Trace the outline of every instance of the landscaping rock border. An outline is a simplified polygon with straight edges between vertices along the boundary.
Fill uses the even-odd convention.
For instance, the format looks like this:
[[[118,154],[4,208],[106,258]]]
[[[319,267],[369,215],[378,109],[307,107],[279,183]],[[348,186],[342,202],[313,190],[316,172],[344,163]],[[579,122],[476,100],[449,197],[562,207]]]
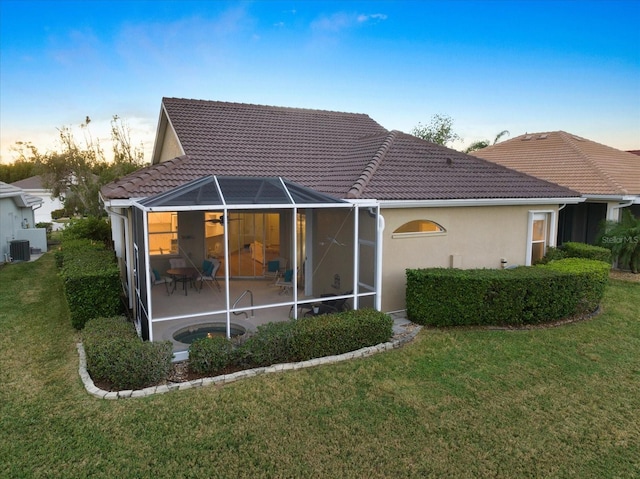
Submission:
[[[276,373],[335,363],[369,356],[382,352],[398,348],[414,339],[422,327],[401,318],[396,318],[394,322],[394,335],[391,341],[338,355],[330,356],[292,363],[285,363],[239,371],[234,373],[182,382],[171,382],[162,385],[149,387],[138,390],[107,391],[97,387],[88,373],[86,366],[86,355],[82,343],[76,343],[79,357],[79,375],[88,393],[100,399],[118,399],[137,398],[179,390],[185,390],[197,387],[228,384],[239,380],[266,374]]]

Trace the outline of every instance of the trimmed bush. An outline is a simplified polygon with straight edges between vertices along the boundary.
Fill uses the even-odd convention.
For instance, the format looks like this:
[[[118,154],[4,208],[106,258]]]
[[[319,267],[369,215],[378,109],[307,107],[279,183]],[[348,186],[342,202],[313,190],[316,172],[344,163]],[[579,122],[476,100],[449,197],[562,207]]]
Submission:
[[[87,362],[87,369],[94,381],[106,381],[115,389],[139,389],[157,384],[166,379],[171,368],[172,352],[172,345],[170,341],[158,342],[144,342],[137,336],[133,324],[120,317],[96,318],[89,321],[83,333],[83,339]]]
[[[589,245],[584,243],[572,242],[567,242],[562,245],[562,249],[568,258],[581,258],[588,259],[610,263],[611,261],[611,251],[604,247]]]
[[[295,322],[291,321],[284,322],[273,322],[258,326],[257,331],[241,345],[240,345],[235,353],[235,363],[242,365],[265,366],[289,361],[291,356],[291,344]]]
[[[65,294],[70,309],[72,325],[77,329],[82,329],[87,321],[93,318],[119,315],[124,310],[120,299],[121,285],[118,267],[112,251],[102,250],[65,257],[61,275],[63,279]]]
[[[291,360],[298,361],[327,356],[341,354],[388,341],[393,333],[393,321],[389,315],[370,309],[364,309],[356,311],[348,311],[335,314],[317,316],[299,319],[295,324],[291,346]]]
[[[566,300],[574,311],[574,314],[580,314],[589,313],[595,311],[602,300],[609,277],[609,272],[611,268],[610,264],[601,261],[589,260],[585,260],[578,258],[568,258],[563,260],[550,263],[544,266],[545,269],[552,270],[564,274],[570,275],[570,281],[563,281],[563,287],[571,289],[566,291]]]
[[[546,264],[552,261],[563,259],[567,257],[567,253],[560,248],[552,247],[548,247],[544,257],[536,261],[534,264]]]
[[[73,219],[68,223],[63,231],[63,241],[75,239],[88,239],[101,242],[107,246],[111,244],[111,230],[109,222],[105,219],[91,216],[90,217]]]
[[[299,319],[295,321],[270,323],[258,327],[256,333],[239,346],[235,354],[235,362],[242,365],[263,366],[286,362],[299,361],[344,353],[388,341],[393,335],[393,321],[388,315],[371,309],[364,309]]]
[[[55,253],[55,259],[65,286],[65,294],[70,309],[72,325],[77,329],[82,329],[87,321],[93,318],[115,316],[123,312],[123,305],[120,299],[121,287],[120,275],[113,251],[106,249],[103,242],[84,238],[64,240],[62,245]]]
[[[420,324],[436,326],[491,325],[521,325],[547,322],[594,311],[600,303],[608,277],[609,264],[598,261],[569,258],[551,262],[547,265],[517,268],[512,270],[471,270],[441,269],[407,270],[406,304],[409,319]]]
[[[231,341],[224,337],[214,337],[195,340],[189,347],[189,367],[193,372],[203,374],[214,374],[220,371],[230,364],[232,357],[232,345]]]
[[[90,255],[94,252],[99,251],[104,251],[105,247],[102,242],[98,242],[88,239],[83,238],[81,239],[66,240],[61,247],[56,250],[54,254],[57,268],[62,268],[66,259],[70,259],[82,255]]]

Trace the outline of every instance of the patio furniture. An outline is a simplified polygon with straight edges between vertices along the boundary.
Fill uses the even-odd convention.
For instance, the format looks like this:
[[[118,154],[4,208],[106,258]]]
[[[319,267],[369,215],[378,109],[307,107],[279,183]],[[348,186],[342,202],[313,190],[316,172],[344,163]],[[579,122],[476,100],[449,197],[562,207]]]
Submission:
[[[274,283],[281,277],[286,270],[287,265],[287,261],[284,257],[279,257],[274,259],[267,262],[266,265],[264,275],[267,278],[273,278]]]
[[[347,302],[349,298],[342,298],[336,299],[325,300],[321,302],[320,307],[320,314],[326,314],[339,312],[343,311],[347,311],[351,309],[351,305]],[[321,294],[321,298],[328,298],[333,297],[338,295],[332,293],[328,294]],[[354,292],[351,290],[340,294],[340,296],[345,295],[350,295]]]
[[[165,284],[167,293],[168,296],[170,294],[169,285],[173,283],[173,278],[165,276],[161,276],[158,270],[153,267],[150,272],[150,276],[152,284],[152,287],[159,284]]]
[[[183,258],[172,258],[170,259],[169,260],[171,269],[172,268],[182,268],[187,267],[186,260]]]
[[[293,288],[293,278],[294,270],[290,269],[285,271],[284,275],[276,280],[275,285],[281,288],[279,294],[291,293]]]
[[[197,280],[201,282],[200,287],[201,291],[203,286],[204,281],[212,281],[217,287],[219,292],[222,290],[216,276],[221,264],[219,260],[215,258],[211,258],[203,261],[202,270],[198,279]]]
[[[187,281],[191,286],[194,280],[201,274],[197,268],[189,267],[179,267],[167,270],[167,274],[173,278],[174,283],[174,287],[172,293],[176,291],[177,285],[180,281],[183,285],[183,289],[186,295],[188,294]]]

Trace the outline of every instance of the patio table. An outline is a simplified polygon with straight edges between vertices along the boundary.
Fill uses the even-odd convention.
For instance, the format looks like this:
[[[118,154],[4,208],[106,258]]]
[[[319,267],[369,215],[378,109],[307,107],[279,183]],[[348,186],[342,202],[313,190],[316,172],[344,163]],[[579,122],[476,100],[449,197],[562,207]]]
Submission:
[[[178,268],[172,268],[167,270],[167,274],[171,276],[174,280],[174,287],[172,293],[176,290],[178,282],[182,282],[184,291],[186,296],[188,294],[188,290],[186,286],[186,283],[191,281],[201,274],[198,269],[193,267],[180,267]]]

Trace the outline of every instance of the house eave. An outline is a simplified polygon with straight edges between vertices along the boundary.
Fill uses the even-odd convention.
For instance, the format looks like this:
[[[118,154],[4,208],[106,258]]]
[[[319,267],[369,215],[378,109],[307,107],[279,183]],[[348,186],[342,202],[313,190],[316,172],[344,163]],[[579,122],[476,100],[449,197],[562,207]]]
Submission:
[[[460,199],[438,200],[381,200],[379,203],[381,208],[385,209],[396,208],[445,207],[466,207],[489,206],[510,206],[533,205],[547,205],[570,204],[576,204],[584,202],[586,198],[580,197],[557,197],[555,198],[504,198],[482,199]]]
[[[640,203],[640,196],[636,195],[616,195],[584,194],[583,197],[587,201],[606,201],[629,202]]]

